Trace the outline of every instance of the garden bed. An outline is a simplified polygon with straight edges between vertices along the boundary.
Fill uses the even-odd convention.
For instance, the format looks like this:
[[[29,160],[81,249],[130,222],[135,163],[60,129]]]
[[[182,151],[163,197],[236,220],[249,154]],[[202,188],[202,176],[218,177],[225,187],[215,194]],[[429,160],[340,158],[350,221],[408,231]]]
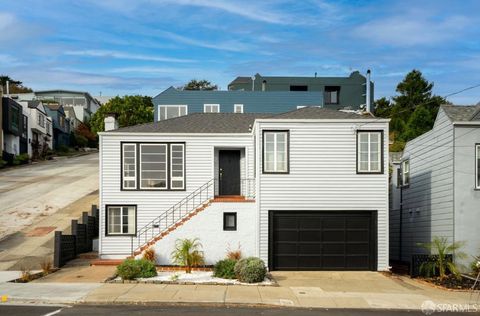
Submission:
[[[462,275],[458,278],[452,275],[447,275],[442,281],[439,277],[429,278],[422,278],[421,280],[436,286],[439,287],[451,290],[471,290],[475,282],[475,278]],[[480,286],[478,283],[476,286],[476,290],[480,290]]]
[[[106,282],[113,283],[143,283],[166,284],[175,284],[192,285],[196,284],[211,285],[236,285],[259,286],[277,286],[277,284],[271,276],[267,275],[263,281],[258,283],[243,283],[235,279],[226,279],[214,277],[212,271],[193,271],[189,274],[183,272],[163,271],[159,271],[157,276],[149,278],[140,278],[133,280],[123,280],[119,277],[116,277]]]
[[[41,278],[56,272],[60,270],[61,269],[56,268],[52,268],[48,273],[41,272],[43,271],[38,272],[34,272],[29,274],[29,276],[24,278],[20,277],[16,279],[9,281],[11,283],[27,283]]]

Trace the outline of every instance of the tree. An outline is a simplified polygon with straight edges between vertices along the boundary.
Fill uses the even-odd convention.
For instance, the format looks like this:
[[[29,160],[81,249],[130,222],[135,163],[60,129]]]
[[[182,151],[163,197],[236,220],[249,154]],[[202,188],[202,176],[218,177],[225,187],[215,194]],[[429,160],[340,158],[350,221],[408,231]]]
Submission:
[[[90,124],[92,132],[96,133],[104,131],[104,120],[107,114],[113,113],[116,114],[119,123],[119,127],[125,127],[144,123],[153,122],[153,112],[154,108],[151,97],[137,95],[133,96],[115,97],[99,108],[95,114],[91,117]]]
[[[390,129],[395,140],[399,144],[395,144],[390,149],[403,150],[404,143],[419,136],[432,128],[439,109],[440,105],[449,103],[442,97],[433,95],[432,91],[434,83],[427,80],[419,70],[414,69],[406,75],[404,79],[397,85],[396,91],[398,95],[392,97],[392,102],[385,98],[381,98],[375,102],[375,112],[377,116],[382,117],[390,118]]]
[[[210,81],[206,80],[199,80],[193,79],[188,82],[188,83],[181,87],[179,87],[179,89],[184,90],[218,90],[218,86],[211,83]]]
[[[15,80],[6,75],[0,75],[0,85],[3,87],[4,91],[2,92],[6,93],[6,89],[7,81],[9,82],[9,92],[12,93],[27,93],[32,92],[34,91],[30,88],[23,86],[23,82]]]
[[[390,117],[392,108],[392,106],[391,102],[387,98],[383,97],[374,102],[374,110],[375,116],[379,117],[386,118]]]

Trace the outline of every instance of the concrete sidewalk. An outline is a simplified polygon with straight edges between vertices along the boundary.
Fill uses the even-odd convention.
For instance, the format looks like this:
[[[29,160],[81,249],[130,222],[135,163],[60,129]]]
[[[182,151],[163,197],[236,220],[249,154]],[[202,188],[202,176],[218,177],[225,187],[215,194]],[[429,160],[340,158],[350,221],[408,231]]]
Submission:
[[[36,283],[22,284],[6,283],[0,284],[0,295],[8,295],[8,302],[21,302],[76,304],[183,304],[187,303],[198,304],[218,304],[222,305],[237,304],[286,306],[312,308],[392,309],[420,310],[425,303],[430,301],[436,304],[479,305],[478,293],[472,296],[467,292],[454,292],[435,288],[404,277],[393,278],[374,272],[370,273],[309,274],[302,273],[297,277],[285,278],[285,273],[278,275],[280,287],[248,286],[190,285],[152,284],[61,283]],[[308,278],[308,282],[299,283],[301,277]],[[289,285],[284,282],[295,283]]]

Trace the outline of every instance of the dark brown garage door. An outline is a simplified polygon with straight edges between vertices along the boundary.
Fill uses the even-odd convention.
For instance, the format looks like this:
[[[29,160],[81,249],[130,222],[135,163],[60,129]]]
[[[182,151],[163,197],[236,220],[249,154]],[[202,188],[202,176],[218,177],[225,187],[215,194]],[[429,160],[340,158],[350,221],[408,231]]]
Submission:
[[[271,270],[376,270],[376,212],[300,212],[270,211],[270,223],[269,265]]]

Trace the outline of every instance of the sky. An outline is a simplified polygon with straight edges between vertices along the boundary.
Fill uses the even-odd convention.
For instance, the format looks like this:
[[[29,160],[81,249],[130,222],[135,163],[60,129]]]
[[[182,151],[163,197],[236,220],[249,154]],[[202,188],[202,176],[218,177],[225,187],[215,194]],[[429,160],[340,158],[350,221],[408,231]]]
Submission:
[[[0,72],[20,81],[35,90],[54,89],[70,89],[87,91],[94,95],[112,95],[139,94],[154,96],[170,86],[180,86],[193,78],[209,80],[223,89],[237,76],[251,76],[257,73],[268,76],[313,76],[316,71],[319,76],[346,76],[356,69],[363,73],[370,69],[375,83],[375,98],[394,96],[397,83],[412,69],[420,69],[427,79],[434,82],[434,93],[443,96],[480,83],[480,0],[447,1],[411,0],[387,1],[268,0],[246,1],[190,0],[15,0],[0,0]],[[455,104],[474,104],[480,102],[480,87],[453,96],[448,99]]]

